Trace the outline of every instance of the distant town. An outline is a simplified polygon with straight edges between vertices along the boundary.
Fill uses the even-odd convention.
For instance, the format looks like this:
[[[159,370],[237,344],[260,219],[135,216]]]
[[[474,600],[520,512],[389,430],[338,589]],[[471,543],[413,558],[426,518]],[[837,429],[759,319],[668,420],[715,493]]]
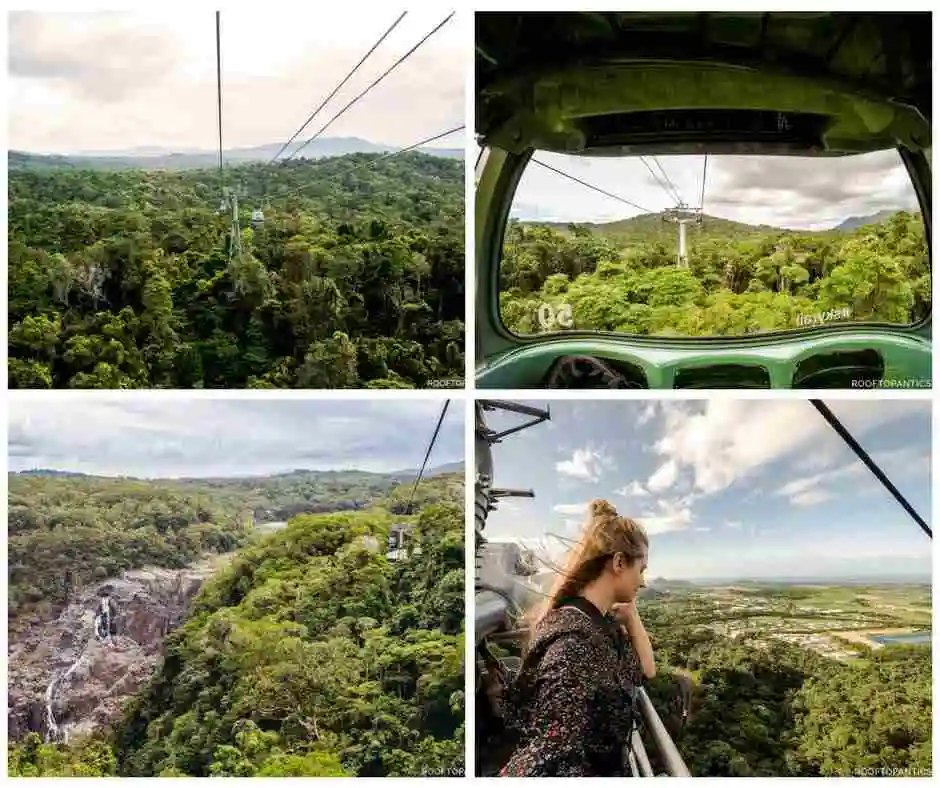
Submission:
[[[710,586],[672,581],[655,581],[643,592],[643,608],[654,607],[671,616],[680,614],[687,625],[700,627],[733,640],[745,638],[754,646],[767,646],[772,640],[780,640],[809,649],[834,660],[851,661],[863,658],[869,650],[878,650],[887,645],[931,643],[931,587],[929,583],[869,585],[746,585]]]

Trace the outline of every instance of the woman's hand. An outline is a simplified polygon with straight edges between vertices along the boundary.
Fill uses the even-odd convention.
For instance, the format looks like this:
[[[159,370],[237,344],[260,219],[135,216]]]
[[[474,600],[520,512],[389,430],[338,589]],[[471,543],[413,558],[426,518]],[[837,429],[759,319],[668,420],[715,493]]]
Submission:
[[[628,625],[632,623],[638,617],[638,613],[635,600],[624,603],[619,603],[612,605],[611,610],[616,621],[621,624]]]

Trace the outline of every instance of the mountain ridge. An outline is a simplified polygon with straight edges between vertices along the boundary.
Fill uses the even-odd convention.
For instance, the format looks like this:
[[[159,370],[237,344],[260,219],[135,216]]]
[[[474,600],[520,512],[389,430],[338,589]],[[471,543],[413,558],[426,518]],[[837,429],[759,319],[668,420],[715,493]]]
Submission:
[[[16,150],[8,150],[8,165],[10,169],[49,168],[106,169],[178,170],[212,168],[218,167],[218,151],[192,149],[179,151],[155,146],[141,146],[119,151],[86,152],[71,154],[50,154]],[[329,158],[357,153],[378,154],[395,152],[400,148],[355,137],[329,137],[316,140],[304,149],[296,160]],[[281,150],[283,143],[267,143],[260,145],[223,150],[223,162],[229,166],[254,162],[271,161]],[[438,157],[460,159],[464,157],[464,149],[420,147],[415,152]],[[289,149],[298,147],[292,144]]]
[[[880,223],[900,212],[908,212],[919,216],[920,211],[909,211],[903,208],[885,209],[869,215],[848,217],[833,227],[814,230],[789,228],[763,224],[755,225],[704,214],[702,224],[689,226],[689,239],[694,239],[698,234],[719,235],[764,235],[770,233],[801,235],[817,235],[834,232],[850,232],[866,225]],[[646,213],[623,219],[607,222],[566,222],[516,218],[511,221],[525,227],[547,227],[563,231],[573,227],[581,228],[605,236],[634,236],[667,233],[671,244],[675,241],[675,227],[664,221],[661,213]]]
[[[282,479],[286,477],[312,475],[357,475],[373,477],[406,478],[414,477],[419,469],[404,469],[386,472],[361,470],[356,468],[328,469],[296,469],[282,472],[228,476],[188,476],[168,477],[160,476],[148,477],[126,476],[112,476],[46,468],[35,468],[19,471],[9,471],[7,475],[25,477],[46,477],[100,479],[121,479],[129,481],[168,482],[206,482],[217,481],[236,482],[242,480]],[[424,474],[425,478],[459,472],[463,470],[465,464],[461,461],[442,464],[426,469]]]

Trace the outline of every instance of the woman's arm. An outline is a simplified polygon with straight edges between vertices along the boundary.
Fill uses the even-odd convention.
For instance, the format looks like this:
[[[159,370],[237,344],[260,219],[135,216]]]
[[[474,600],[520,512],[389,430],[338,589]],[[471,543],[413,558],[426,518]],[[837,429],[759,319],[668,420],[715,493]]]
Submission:
[[[531,735],[500,772],[500,776],[517,777],[592,776],[587,753],[588,746],[599,737],[594,723],[598,718],[594,704],[596,694],[597,668],[603,658],[593,640],[575,633],[560,638],[547,649],[541,660],[535,685],[535,695],[526,733]]]
[[[615,610],[616,617],[625,627],[643,674],[648,680],[656,676],[656,667],[651,643],[637,609],[635,601],[618,605]]]

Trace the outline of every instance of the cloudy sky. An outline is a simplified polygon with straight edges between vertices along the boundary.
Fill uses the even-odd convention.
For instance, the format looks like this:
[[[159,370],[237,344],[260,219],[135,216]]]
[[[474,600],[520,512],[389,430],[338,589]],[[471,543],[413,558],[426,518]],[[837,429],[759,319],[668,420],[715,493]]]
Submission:
[[[798,229],[825,229],[836,225],[849,216],[867,216],[884,209],[917,209],[917,201],[910,179],[897,153],[893,150],[840,158],[816,158],[756,156],[708,156],[704,210],[706,214],[740,222]],[[521,219],[549,221],[610,222],[647,212],[659,212],[675,205],[639,158],[591,158],[541,152],[535,158],[644,208],[643,212],[535,165],[527,167],[513,201],[512,215]],[[658,156],[658,160],[685,203],[696,208],[701,204],[703,156]],[[653,170],[662,179],[654,163],[648,159]]]
[[[210,8],[187,12],[174,4],[172,10],[144,12],[12,12],[9,30],[9,147],[42,153],[108,152],[150,145],[179,150],[217,148],[215,16]],[[352,4],[331,4],[328,13],[316,2],[286,7],[253,4],[222,11],[223,124],[226,149],[286,141],[405,9],[391,6],[370,14]],[[378,143],[405,146],[463,123],[466,47],[462,47],[464,19],[460,13],[331,127],[324,136],[358,136]],[[305,140],[449,14],[449,8],[414,10],[409,13],[300,137]],[[454,135],[435,144],[450,147],[463,145],[462,138]]]
[[[16,471],[43,468],[95,474],[151,477],[259,475],[301,469],[353,469],[386,472],[420,467],[442,407],[438,401],[337,401],[178,399],[146,400],[123,397],[21,397],[9,395],[9,470]],[[463,402],[452,401],[429,462],[429,467],[463,461]]]
[[[848,576],[931,572],[931,541],[807,401],[714,400],[682,402],[604,401],[551,403],[552,420],[517,433],[494,447],[495,485],[535,490],[535,500],[507,499],[487,520],[486,533],[494,540],[521,540],[552,561],[565,549],[563,539],[578,538],[588,500],[608,498],[622,514],[638,519],[651,535],[650,577],[697,578]],[[930,520],[930,402],[908,400],[880,401],[838,400],[826,403],[929,524]],[[491,428],[519,423],[519,416],[497,412],[486,415]]]

